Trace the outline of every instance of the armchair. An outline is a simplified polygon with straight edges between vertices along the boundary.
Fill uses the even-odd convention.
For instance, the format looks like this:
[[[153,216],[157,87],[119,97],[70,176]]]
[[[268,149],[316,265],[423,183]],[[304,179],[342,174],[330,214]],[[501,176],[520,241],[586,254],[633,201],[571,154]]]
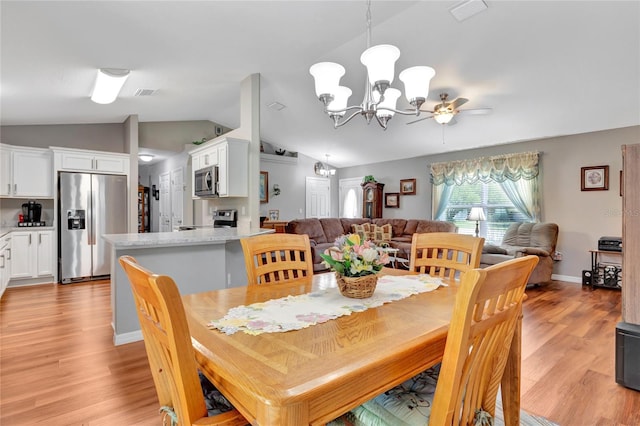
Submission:
[[[482,268],[521,256],[532,255],[538,256],[539,261],[528,280],[528,284],[538,284],[550,281],[553,270],[553,260],[552,256],[555,251],[558,237],[558,225],[554,223],[512,223],[507,230],[500,245],[485,244],[480,262]]]

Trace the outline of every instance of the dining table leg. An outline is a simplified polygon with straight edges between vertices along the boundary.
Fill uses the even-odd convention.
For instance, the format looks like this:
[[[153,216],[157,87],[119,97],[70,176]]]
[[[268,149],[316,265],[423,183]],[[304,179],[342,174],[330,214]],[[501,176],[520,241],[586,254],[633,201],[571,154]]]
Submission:
[[[520,408],[521,366],[522,319],[522,311],[517,319],[513,337],[506,365],[501,384],[502,401],[504,420],[505,426],[519,426]]]

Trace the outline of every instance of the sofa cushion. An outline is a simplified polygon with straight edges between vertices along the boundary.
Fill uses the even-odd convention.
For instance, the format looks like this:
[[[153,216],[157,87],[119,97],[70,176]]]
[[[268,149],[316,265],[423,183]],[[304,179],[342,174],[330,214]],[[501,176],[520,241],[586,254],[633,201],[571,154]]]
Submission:
[[[446,232],[455,232],[456,228],[455,224],[449,222],[441,221],[423,220],[419,220],[416,229],[416,233]]]
[[[508,253],[507,250],[501,247],[489,244],[485,244],[483,247],[483,253],[498,254],[503,254],[503,255]]]
[[[287,225],[287,232],[297,234],[307,234],[311,240],[313,240],[317,243],[324,243],[328,242],[321,224],[319,220],[315,218],[311,218],[309,219],[303,219],[290,221]]]
[[[327,242],[332,243],[340,236],[344,235],[344,231],[341,222],[339,218],[321,218],[319,220],[321,225],[324,232],[325,238]]]
[[[386,224],[381,226],[376,225],[370,226],[370,230],[369,235],[370,235],[370,239],[376,243],[385,242],[389,242],[392,237],[392,224]]]
[[[397,236],[402,235],[407,236],[412,239],[412,235],[417,232],[416,231],[418,224],[421,220],[413,219],[408,219],[405,224],[405,228],[402,233],[394,234]]]
[[[555,249],[555,244],[557,240],[558,230],[557,224],[553,223],[513,223],[507,228],[501,244],[503,246],[507,245],[521,247],[533,247],[542,248],[551,254]]]

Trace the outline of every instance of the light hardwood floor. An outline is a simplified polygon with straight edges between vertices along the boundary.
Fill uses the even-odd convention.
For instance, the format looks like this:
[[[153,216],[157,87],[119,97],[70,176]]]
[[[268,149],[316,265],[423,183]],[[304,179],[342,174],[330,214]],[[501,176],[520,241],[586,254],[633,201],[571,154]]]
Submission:
[[[0,302],[0,422],[3,426],[40,424],[55,425],[160,425],[157,402],[142,342],[113,347],[112,339],[109,282],[103,281],[68,285],[47,285],[8,289]],[[614,379],[614,327],[620,319],[620,291],[604,289],[591,290],[573,283],[553,282],[547,286],[528,289],[523,322],[522,408],[532,413],[542,415],[564,426],[640,425],[640,393],[617,385]]]

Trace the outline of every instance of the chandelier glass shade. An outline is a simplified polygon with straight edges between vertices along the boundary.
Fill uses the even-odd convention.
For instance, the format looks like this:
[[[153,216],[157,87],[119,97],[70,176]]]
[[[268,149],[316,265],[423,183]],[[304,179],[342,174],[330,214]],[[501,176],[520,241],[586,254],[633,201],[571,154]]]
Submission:
[[[400,50],[393,45],[383,44],[370,47],[371,30],[370,17],[370,0],[367,9],[367,48],[362,54],[360,60],[367,70],[367,75],[364,98],[361,104],[356,106],[348,106],[348,99],[352,93],[351,89],[340,85],[340,79],[345,73],[345,69],[342,65],[331,62],[320,62],[311,66],[309,72],[314,77],[316,97],[324,104],[326,114],[333,119],[335,128],[341,127],[357,115],[363,115],[369,124],[374,116],[382,128],[386,129],[388,121],[396,114],[420,116],[421,112],[420,108],[428,96],[430,80],[435,76],[435,70],[427,66],[416,66],[405,69],[398,76],[404,85],[406,99],[413,108],[408,110],[400,110],[396,109],[397,99],[402,95],[400,91],[391,87],[395,74],[395,63],[400,56]],[[351,113],[345,118],[347,112]]]

